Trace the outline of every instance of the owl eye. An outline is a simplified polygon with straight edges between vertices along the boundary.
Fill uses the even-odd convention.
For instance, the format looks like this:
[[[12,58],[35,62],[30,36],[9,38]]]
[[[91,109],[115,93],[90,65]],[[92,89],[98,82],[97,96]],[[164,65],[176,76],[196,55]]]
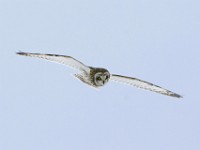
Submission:
[[[97,77],[97,80],[101,80],[101,77]]]

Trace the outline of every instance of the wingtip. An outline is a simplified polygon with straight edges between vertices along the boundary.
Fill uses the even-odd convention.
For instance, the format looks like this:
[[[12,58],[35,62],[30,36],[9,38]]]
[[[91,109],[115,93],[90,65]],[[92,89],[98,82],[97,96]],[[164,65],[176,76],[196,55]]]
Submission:
[[[183,98],[183,96],[175,93],[174,93],[169,96],[172,96],[178,98]]]
[[[17,55],[27,55],[27,53],[20,51],[16,52]]]

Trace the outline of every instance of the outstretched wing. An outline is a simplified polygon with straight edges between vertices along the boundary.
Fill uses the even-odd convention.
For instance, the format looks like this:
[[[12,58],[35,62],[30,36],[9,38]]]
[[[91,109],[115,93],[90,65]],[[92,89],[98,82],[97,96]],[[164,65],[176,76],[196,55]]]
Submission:
[[[182,96],[173,92],[170,91],[159,86],[153,84],[149,82],[144,81],[136,78],[129,77],[118,75],[112,74],[110,79],[117,82],[126,84],[140,88],[162,94],[169,96],[180,98],[182,98]]]
[[[43,59],[53,62],[65,65],[72,68],[83,71],[89,72],[90,68],[79,61],[70,56],[61,55],[53,54],[46,54],[34,53],[18,52],[17,53],[18,55],[27,56]]]

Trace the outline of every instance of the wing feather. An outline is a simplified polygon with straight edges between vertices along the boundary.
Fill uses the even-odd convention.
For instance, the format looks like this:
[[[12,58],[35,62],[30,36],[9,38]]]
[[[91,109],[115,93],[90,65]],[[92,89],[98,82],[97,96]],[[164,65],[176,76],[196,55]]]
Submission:
[[[53,54],[46,54],[34,53],[18,52],[16,53],[19,55],[33,57],[47,60],[53,62],[65,65],[74,69],[80,70],[83,71],[89,72],[90,68],[89,67],[85,65],[81,62],[70,56],[61,55]]]
[[[180,98],[182,98],[182,96],[173,92],[170,91],[159,86],[153,84],[149,82],[144,81],[136,78],[129,77],[118,75],[112,74],[110,79],[117,82],[126,84],[140,88],[151,91],[162,94],[169,96]]]

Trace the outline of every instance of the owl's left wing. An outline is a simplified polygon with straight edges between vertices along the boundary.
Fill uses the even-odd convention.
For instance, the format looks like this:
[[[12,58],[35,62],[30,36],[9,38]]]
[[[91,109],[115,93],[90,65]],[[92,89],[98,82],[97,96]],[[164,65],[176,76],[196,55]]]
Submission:
[[[78,69],[77,70],[89,72],[90,70],[90,68],[81,62],[70,56],[61,55],[53,54],[49,54],[33,53],[21,52],[17,52],[18,55],[33,57],[42,59],[53,62],[65,65],[74,69]]]
[[[182,98],[182,96],[173,92],[170,91],[159,86],[153,84],[149,82],[144,81],[136,78],[129,77],[118,75],[112,74],[110,78],[112,80],[117,82],[122,83],[133,86],[147,90],[162,94],[169,96],[180,98]]]

